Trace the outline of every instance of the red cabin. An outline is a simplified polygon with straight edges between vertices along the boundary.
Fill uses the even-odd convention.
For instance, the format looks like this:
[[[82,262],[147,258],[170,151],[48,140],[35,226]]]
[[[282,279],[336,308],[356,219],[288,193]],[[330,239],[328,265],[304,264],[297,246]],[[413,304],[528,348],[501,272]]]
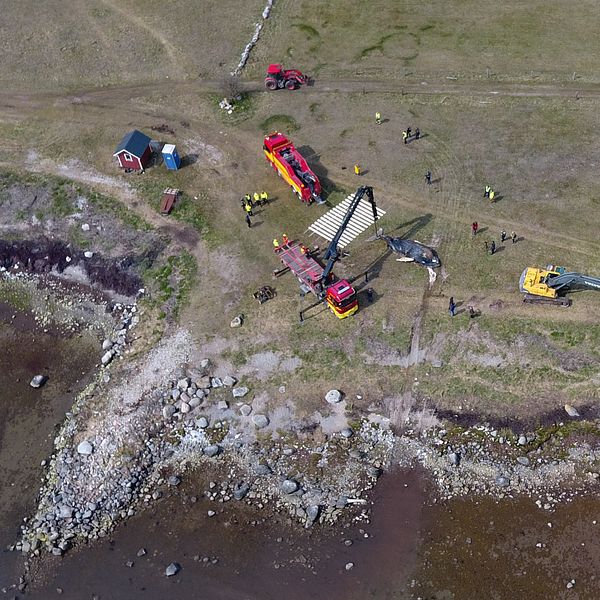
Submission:
[[[137,130],[133,130],[125,135],[113,154],[117,159],[121,168],[139,171],[143,171],[150,159],[152,153],[150,145],[151,139],[141,132]]]

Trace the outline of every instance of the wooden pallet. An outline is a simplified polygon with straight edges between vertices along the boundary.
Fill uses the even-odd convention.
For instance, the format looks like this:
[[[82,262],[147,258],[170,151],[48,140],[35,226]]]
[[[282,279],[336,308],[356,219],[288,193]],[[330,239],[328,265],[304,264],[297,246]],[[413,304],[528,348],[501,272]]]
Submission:
[[[166,188],[163,192],[163,196],[161,201],[160,210],[161,214],[169,214],[171,211],[180,193],[180,190],[175,188]]]

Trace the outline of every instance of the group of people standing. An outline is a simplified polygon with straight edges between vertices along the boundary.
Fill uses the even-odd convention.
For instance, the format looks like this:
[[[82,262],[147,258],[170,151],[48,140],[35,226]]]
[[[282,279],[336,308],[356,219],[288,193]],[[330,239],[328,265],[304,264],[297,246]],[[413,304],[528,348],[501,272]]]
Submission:
[[[494,240],[489,241],[485,239],[484,244],[485,250],[491,254],[494,254],[496,250],[496,244]],[[472,235],[476,236],[479,230],[479,224],[475,220],[471,226]],[[500,230],[500,239],[502,243],[506,241],[508,237],[505,230]],[[517,243],[517,234],[512,230],[510,237],[513,244]]]
[[[484,198],[486,198],[486,197],[490,199],[490,202],[494,202],[494,201],[496,194],[494,190],[488,185],[486,185],[485,188],[484,194]]]
[[[414,134],[411,127],[408,127],[407,129],[403,131],[403,138],[404,144],[407,144],[414,139],[415,140],[421,139],[420,138],[421,134],[420,133],[420,129],[418,128],[415,129]]]
[[[246,213],[245,216],[246,223],[249,228],[252,226],[251,218],[253,215],[253,210],[254,206],[263,206],[267,204],[269,199],[266,191],[254,192],[253,195],[247,193],[242,197],[241,202],[242,207]]]

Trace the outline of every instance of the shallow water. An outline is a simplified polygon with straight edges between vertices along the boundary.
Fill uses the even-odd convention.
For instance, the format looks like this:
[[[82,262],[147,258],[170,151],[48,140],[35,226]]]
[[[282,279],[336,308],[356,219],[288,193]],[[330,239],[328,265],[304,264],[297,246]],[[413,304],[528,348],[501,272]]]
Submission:
[[[346,527],[304,529],[287,525],[285,516],[275,515],[256,527],[250,522],[266,517],[265,512],[235,501],[219,504],[200,498],[199,492],[207,487],[202,476],[185,481],[175,495],[157,502],[147,511],[119,527],[111,538],[58,559],[47,559],[37,579],[40,583],[27,597],[43,599],[60,587],[65,591],[60,597],[74,599],[93,597],[119,599],[208,598],[216,600],[247,600],[328,598],[333,599],[397,598],[415,565],[423,488],[418,475],[409,470],[382,477],[374,496],[379,508],[370,524],[353,522]],[[167,578],[164,574],[165,567],[174,560],[183,567],[178,576]],[[190,503],[188,495],[191,491],[199,495],[198,502]],[[207,509],[224,510],[210,519],[207,515]],[[217,564],[201,562],[204,556],[218,559]],[[142,546],[149,554],[140,558],[135,555]],[[354,567],[348,572],[344,566],[353,561]],[[348,547],[343,542],[348,539],[354,542]],[[134,561],[132,568],[125,565],[128,561]]]
[[[6,546],[16,541],[22,518],[33,511],[42,473],[41,461],[51,453],[54,433],[98,358],[99,344],[91,335],[65,337],[55,331],[44,333],[40,331],[31,315],[15,311],[8,305],[0,303],[0,507],[0,588],[13,584],[23,563],[18,554],[5,551]],[[28,385],[35,374],[46,374],[49,378],[45,386],[36,390]]]

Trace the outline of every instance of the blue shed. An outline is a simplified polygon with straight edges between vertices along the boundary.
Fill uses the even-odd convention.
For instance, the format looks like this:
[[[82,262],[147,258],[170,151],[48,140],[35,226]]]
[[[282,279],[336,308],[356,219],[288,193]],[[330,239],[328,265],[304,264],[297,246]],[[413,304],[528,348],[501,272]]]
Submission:
[[[181,161],[176,148],[174,144],[164,144],[162,151],[162,156],[167,169],[172,170],[176,170],[180,167]]]

